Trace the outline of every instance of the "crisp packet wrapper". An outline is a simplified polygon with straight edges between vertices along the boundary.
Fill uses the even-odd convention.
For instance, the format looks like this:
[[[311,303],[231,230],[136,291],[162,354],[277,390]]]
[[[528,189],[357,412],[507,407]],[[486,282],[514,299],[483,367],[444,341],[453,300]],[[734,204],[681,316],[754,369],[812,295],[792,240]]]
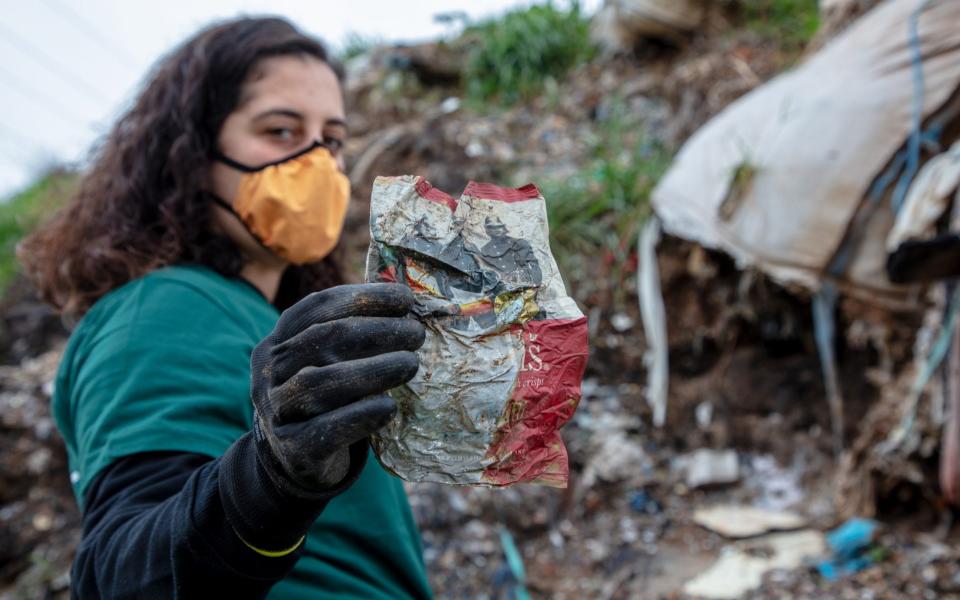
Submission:
[[[420,371],[408,384],[389,391],[398,404],[398,415],[371,440],[375,451],[383,466],[405,480],[468,485],[506,486],[524,481],[565,488],[569,473],[567,453],[559,432],[577,408],[588,351],[586,319],[567,293],[550,249],[545,200],[533,184],[515,189],[471,182],[458,200],[429,184],[424,178],[409,176],[377,177],[371,197],[371,238],[365,278],[372,282],[398,282],[412,288],[416,301],[414,313],[426,326],[426,341],[419,351]]]

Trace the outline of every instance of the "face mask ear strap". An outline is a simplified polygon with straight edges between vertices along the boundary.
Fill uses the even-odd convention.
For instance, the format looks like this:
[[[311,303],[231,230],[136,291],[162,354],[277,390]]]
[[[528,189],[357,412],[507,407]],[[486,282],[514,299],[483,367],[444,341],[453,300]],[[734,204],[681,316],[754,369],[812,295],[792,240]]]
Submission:
[[[233,207],[224,200],[217,195],[212,193],[207,193],[206,195],[221,207],[228,211],[232,214],[236,215],[236,212]]]
[[[212,153],[212,158],[242,172],[249,173],[255,172],[266,167],[251,167],[238,162],[221,153],[220,151],[215,149]]]
[[[269,247],[265,245],[258,235],[254,232],[250,230],[241,217],[233,207],[219,196],[210,192],[205,192],[204,195],[210,198],[215,203],[230,213],[233,217],[237,219],[240,223],[260,246],[268,251],[273,252]]]
[[[260,171],[269,167],[278,165],[308,153],[319,147],[329,148],[327,144],[320,140],[315,140],[312,144],[301,150],[275,161],[254,167],[242,164],[226,156],[215,148],[212,153],[212,157],[216,160],[245,173],[252,173]]]

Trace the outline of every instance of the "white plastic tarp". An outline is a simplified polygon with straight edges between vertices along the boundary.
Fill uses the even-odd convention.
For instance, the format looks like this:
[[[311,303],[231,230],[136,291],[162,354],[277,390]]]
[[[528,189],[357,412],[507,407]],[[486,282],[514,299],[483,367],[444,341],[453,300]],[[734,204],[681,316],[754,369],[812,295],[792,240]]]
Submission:
[[[864,205],[867,191],[911,133],[911,107],[914,100],[913,67],[908,21],[920,4],[915,0],[886,0],[803,64],[739,99],[703,127],[682,148],[674,164],[653,194],[653,205],[667,232],[731,254],[742,265],[755,265],[778,280],[815,289],[847,233],[856,211]],[[920,15],[918,28],[923,70],[922,114],[925,118],[940,109],[960,87],[960,0],[932,0]],[[884,271],[886,237],[895,219],[888,202],[881,202],[863,225],[861,243],[854,249],[844,283],[877,291],[895,292]]]

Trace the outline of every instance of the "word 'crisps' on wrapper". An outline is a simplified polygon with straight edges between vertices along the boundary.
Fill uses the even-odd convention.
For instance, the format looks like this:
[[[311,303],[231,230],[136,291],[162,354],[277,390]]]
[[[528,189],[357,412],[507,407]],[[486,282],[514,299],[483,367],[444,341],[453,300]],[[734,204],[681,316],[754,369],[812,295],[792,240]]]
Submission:
[[[366,276],[368,281],[404,283],[413,290],[416,300],[414,311],[427,329],[426,341],[419,352],[421,367],[413,381],[390,392],[398,405],[398,414],[373,440],[373,446],[383,466],[406,480],[468,485],[506,486],[524,481],[565,488],[568,478],[568,456],[558,431],[576,410],[588,351],[586,319],[567,293],[550,250],[545,200],[533,184],[513,189],[471,182],[457,201],[419,176],[377,177],[371,199],[371,237]]]

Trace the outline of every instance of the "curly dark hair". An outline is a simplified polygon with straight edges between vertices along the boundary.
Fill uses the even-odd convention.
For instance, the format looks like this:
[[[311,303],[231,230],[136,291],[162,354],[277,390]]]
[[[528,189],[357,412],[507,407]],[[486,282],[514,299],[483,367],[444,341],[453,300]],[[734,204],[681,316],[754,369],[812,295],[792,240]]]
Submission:
[[[280,18],[241,18],[205,28],[157,63],[136,101],[93,152],[92,165],[65,206],[19,245],[18,255],[43,298],[68,318],[80,318],[104,294],[153,270],[175,264],[202,264],[230,278],[238,275],[245,262],[241,251],[229,238],[213,231],[211,203],[202,191],[221,125],[239,103],[242,89],[255,65],[264,58],[287,55],[313,56],[331,66],[342,83],[343,71],[322,44]],[[287,267],[274,304],[282,310],[312,291],[343,282],[338,258],[331,256],[315,264]]]

